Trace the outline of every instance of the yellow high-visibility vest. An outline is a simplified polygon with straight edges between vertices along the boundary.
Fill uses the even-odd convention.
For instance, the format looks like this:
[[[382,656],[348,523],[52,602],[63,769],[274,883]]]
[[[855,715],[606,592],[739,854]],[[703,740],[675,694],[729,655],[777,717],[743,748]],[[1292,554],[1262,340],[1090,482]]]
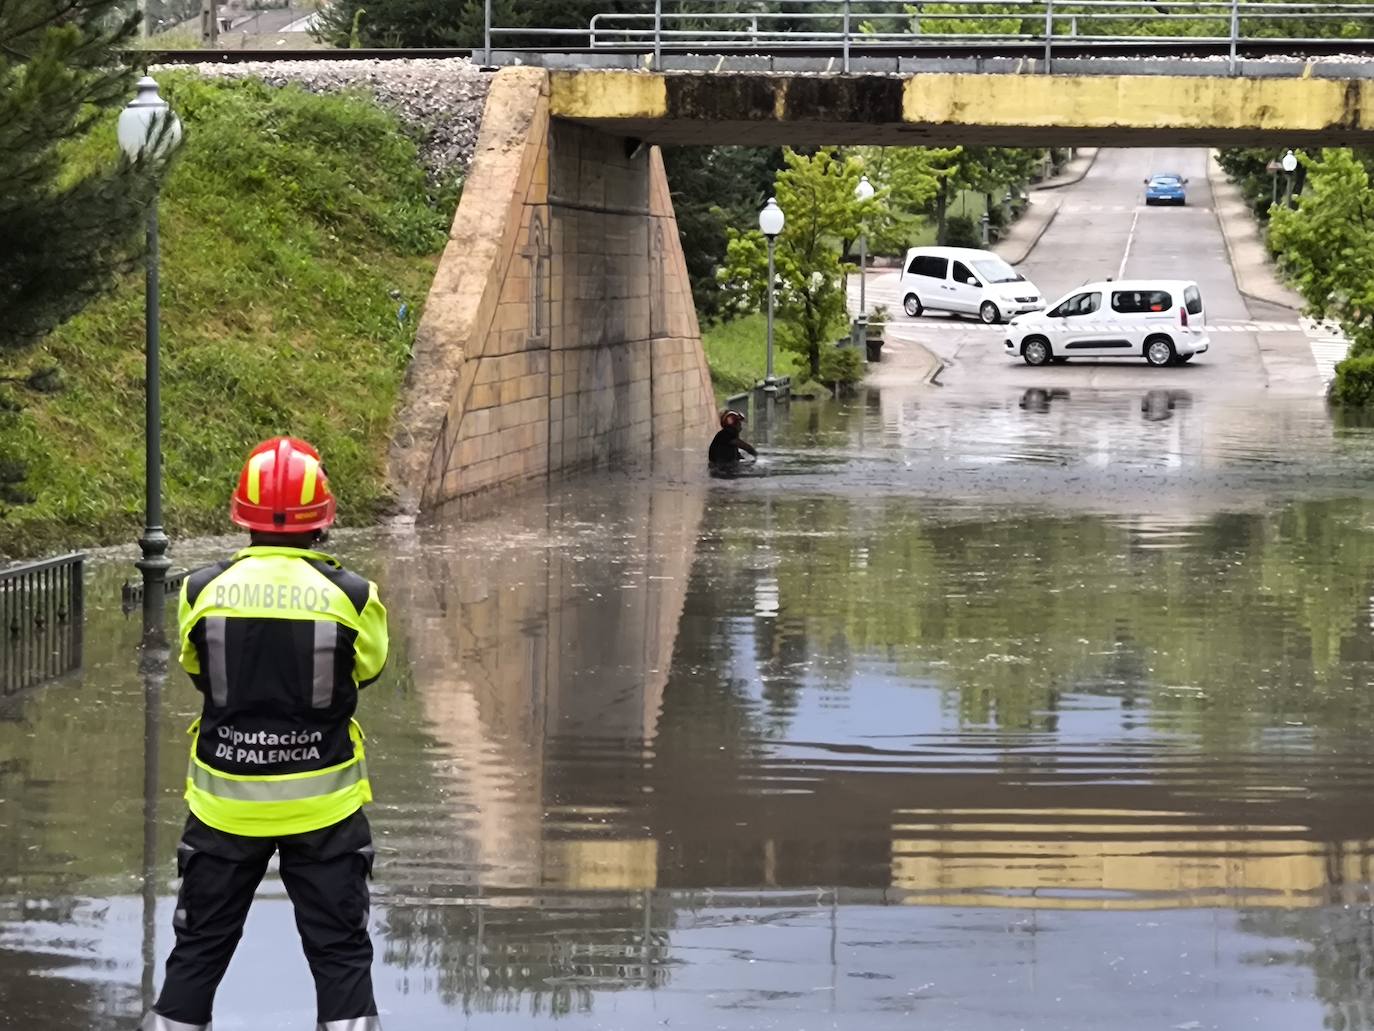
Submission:
[[[335,824],[373,800],[365,758],[364,735],[356,720],[350,721],[349,735],[355,749],[351,760],[324,769],[290,774],[257,776],[222,773],[202,762],[197,755],[200,722],[198,718],[188,731],[192,738],[184,796],[192,813],[205,824],[230,833],[259,837],[272,837],[303,833]]]
[[[191,573],[183,584],[179,616],[182,664],[204,696],[202,715],[192,726],[185,796],[192,813],[210,827],[242,836],[273,837],[303,833],[336,824],[372,800],[361,727],[352,717],[360,689],[380,676],[388,653],[387,616],[373,583],[348,571],[323,552],[277,546],[251,546],[230,559]],[[261,696],[264,684],[281,693]]]

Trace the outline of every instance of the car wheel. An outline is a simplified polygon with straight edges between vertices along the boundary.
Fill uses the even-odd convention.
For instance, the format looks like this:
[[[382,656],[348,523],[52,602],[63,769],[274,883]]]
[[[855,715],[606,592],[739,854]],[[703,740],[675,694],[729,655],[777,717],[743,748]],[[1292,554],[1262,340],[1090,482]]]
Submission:
[[[998,324],[1001,320],[1001,314],[995,303],[991,301],[984,301],[980,307],[979,314],[982,323],[989,325]]]
[[[1049,341],[1043,337],[1036,336],[1023,341],[1022,350],[1023,359],[1028,366],[1042,366],[1053,360],[1053,354]]]
[[[915,293],[906,295],[903,302],[903,307],[906,314],[910,317],[920,317],[923,313],[923,306],[918,296]]]
[[[1145,340],[1145,356],[1148,363],[1153,366],[1160,367],[1166,366],[1174,362],[1176,355],[1172,341],[1168,337],[1156,336]]]

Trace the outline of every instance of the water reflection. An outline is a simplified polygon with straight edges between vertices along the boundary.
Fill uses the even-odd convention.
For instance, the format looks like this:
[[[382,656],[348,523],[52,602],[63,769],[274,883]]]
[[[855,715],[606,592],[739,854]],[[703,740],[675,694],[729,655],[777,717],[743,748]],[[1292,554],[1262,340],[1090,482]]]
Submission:
[[[1240,440],[1239,414],[1181,397],[1074,393],[1072,397],[994,399],[982,405],[870,394],[844,406],[793,406],[773,428],[773,470],[751,483],[713,483],[694,465],[559,484],[466,524],[341,538],[341,555],[379,581],[393,613],[394,668],[363,700],[376,780],[378,995],[394,1022],[417,1030],[559,1019],[578,1028],[910,1026],[911,1019],[965,1028],[1128,1026],[1370,1027],[1366,969],[1374,816],[1369,812],[1374,496],[1349,475],[1367,449],[1368,429],[1333,426],[1305,407],[1263,414],[1292,435]],[[144,727],[145,689],[129,660],[138,628],[122,622],[102,571],[87,596],[111,603],[93,622],[83,678],[23,698],[0,725],[0,1026],[115,1027],[138,1012],[147,954],[165,954],[168,919],[190,690],[173,675],[157,721]],[[286,1028],[308,1017],[312,1000],[279,883],[271,879],[223,992],[217,1027]],[[1114,476],[1135,504],[1074,503],[1062,471]],[[998,488],[982,503],[926,482],[965,475]]]
[[[1188,391],[1174,390],[1150,390],[1141,399],[1141,415],[1146,421],[1155,422],[1167,421],[1172,418],[1176,409],[1191,407],[1193,397]]]
[[[1018,406],[1022,409],[1044,414],[1050,410],[1051,403],[1057,400],[1067,400],[1070,396],[1070,391],[1060,388],[1027,388],[1022,395]]]

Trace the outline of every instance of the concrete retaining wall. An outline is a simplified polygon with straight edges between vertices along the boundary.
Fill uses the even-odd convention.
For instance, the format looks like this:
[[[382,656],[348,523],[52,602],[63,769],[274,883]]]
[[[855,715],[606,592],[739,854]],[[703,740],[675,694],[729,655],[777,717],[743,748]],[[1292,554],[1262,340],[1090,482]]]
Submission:
[[[422,512],[554,473],[661,449],[704,443],[711,428],[713,398],[663,166],[659,153],[616,136],[550,118],[548,73],[537,69],[507,69],[500,72],[490,90],[472,170],[422,318],[390,459],[389,476],[403,511]]]

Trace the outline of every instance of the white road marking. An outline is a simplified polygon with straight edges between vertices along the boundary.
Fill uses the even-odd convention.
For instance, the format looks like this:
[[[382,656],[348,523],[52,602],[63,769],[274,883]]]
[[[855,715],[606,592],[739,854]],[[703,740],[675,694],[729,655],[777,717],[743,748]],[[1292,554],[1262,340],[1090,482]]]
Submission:
[[[1308,337],[1313,358],[1324,386],[1329,386],[1335,376],[1335,367],[1348,356],[1350,341],[1344,337],[1338,324],[1328,321],[1303,316],[1300,321],[1301,327]]]
[[[1078,203],[1070,202],[1062,205],[1060,209],[1061,213],[1079,214],[1172,211],[1202,213],[1211,213],[1210,207],[1193,205],[1160,207],[1155,205],[1114,205]]]
[[[1139,209],[1134,215],[1117,275],[1118,280],[1123,279],[1126,267],[1140,215]]]

